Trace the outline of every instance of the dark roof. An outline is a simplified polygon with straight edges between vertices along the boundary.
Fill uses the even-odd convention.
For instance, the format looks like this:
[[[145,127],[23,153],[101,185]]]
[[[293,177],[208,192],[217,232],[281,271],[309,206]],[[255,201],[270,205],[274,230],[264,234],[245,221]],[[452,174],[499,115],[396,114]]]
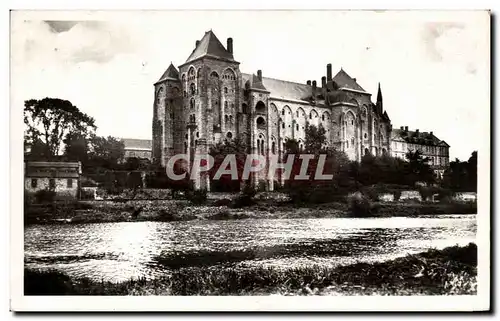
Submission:
[[[407,131],[399,129],[392,129],[391,134],[391,140],[402,140],[408,143],[424,145],[439,146],[437,145],[444,146],[449,146],[445,141],[441,140],[433,134],[426,132],[419,132],[417,136],[417,131]]]
[[[152,150],[152,141],[147,139],[135,139],[123,138],[122,140],[125,146],[125,150],[132,150],[130,149],[139,150]]]
[[[307,101],[308,98],[311,97],[312,91],[312,86],[306,84],[302,84],[288,81],[265,77],[262,77],[262,85],[265,89],[270,92],[270,96],[276,98],[295,100]],[[250,74],[242,73],[242,84],[244,87],[248,80],[251,88],[263,89],[258,87],[260,84],[256,75]],[[317,87],[317,94],[320,95],[322,90],[322,87]]]
[[[179,78],[179,73],[175,66],[171,63],[167,69],[163,74],[158,81],[158,82],[169,79],[172,80],[178,80]]]
[[[355,79],[351,77],[341,68],[341,70],[333,77],[333,81],[338,84],[338,86],[342,88],[343,87],[359,91],[366,92],[356,81]]]
[[[186,61],[186,63],[204,56],[208,56],[216,58],[221,58],[229,60],[234,60],[232,53],[228,52],[215,35],[211,30],[205,33],[205,34],[191,54]]]
[[[25,168],[25,176],[32,178],[78,178],[81,170],[80,163],[76,162],[35,162],[27,161]]]

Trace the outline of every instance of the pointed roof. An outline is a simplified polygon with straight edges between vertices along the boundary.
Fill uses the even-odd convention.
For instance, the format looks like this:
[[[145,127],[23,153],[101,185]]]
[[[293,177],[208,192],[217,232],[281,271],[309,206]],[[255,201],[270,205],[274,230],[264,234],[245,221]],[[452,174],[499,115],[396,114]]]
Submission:
[[[186,61],[186,63],[199,58],[206,56],[225,59],[230,60],[234,60],[232,53],[228,52],[215,35],[211,30],[206,32],[202,39],[201,39],[196,47]]]
[[[175,66],[171,63],[167,69],[163,74],[158,81],[158,82],[169,79],[172,80],[179,80],[179,73]]]
[[[361,91],[365,92],[365,90],[357,83],[355,79],[351,77],[341,68],[339,72],[333,77],[333,81],[337,83],[341,88],[343,87],[354,90]]]
[[[383,100],[382,96],[380,82],[378,84],[377,102],[377,103],[380,102],[382,102],[382,98]]]

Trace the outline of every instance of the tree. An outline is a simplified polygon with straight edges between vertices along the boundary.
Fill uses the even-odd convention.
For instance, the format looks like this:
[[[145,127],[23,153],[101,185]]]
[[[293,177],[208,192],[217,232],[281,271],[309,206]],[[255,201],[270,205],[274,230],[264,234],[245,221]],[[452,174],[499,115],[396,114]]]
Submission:
[[[474,151],[471,155],[467,162],[462,162],[457,158],[451,162],[449,168],[445,172],[443,176],[443,186],[450,189],[454,191],[472,191],[477,192],[477,151]]]
[[[125,152],[125,146],[122,140],[111,136],[106,137],[102,137],[93,135],[90,140],[90,153],[89,157],[92,162],[92,166],[97,167],[103,167],[109,169],[115,169],[119,161],[123,159]]]
[[[82,112],[69,101],[56,98],[45,98],[41,100],[32,99],[25,101],[24,110],[25,136],[26,143],[32,147],[37,146],[35,149],[31,149],[29,152],[32,156],[35,151],[42,151],[43,156],[51,158],[59,154],[63,140],[69,133],[77,133],[85,135],[96,129],[94,119]]]
[[[214,165],[210,171],[211,185],[216,191],[239,191],[243,182],[243,174],[244,166],[248,152],[248,145],[242,140],[237,138],[233,139],[225,140],[211,147],[209,153],[214,159]],[[235,155],[236,165],[238,177],[238,180],[233,180],[230,174],[223,175],[218,179],[214,179],[215,174],[222,164],[227,155]]]
[[[414,151],[409,151],[405,155],[408,162],[406,175],[408,175],[409,181],[414,184],[416,182],[420,181],[428,183],[432,183],[435,181],[435,177],[434,173],[432,169],[428,164],[429,158],[423,156],[422,152],[418,150]]]
[[[81,161],[85,165],[88,159],[88,141],[86,136],[80,133],[68,133],[64,140],[64,154],[65,158],[69,161]]]

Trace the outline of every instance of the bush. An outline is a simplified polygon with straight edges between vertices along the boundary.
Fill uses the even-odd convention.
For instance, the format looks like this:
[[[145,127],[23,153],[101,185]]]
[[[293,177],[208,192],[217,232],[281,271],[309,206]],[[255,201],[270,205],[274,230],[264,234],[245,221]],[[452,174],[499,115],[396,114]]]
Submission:
[[[36,192],[34,196],[37,203],[50,203],[54,202],[56,194],[55,191],[51,190],[40,190]]]
[[[242,191],[234,200],[231,206],[231,207],[236,208],[240,208],[250,206],[255,204],[254,198],[256,194],[256,190],[255,189],[250,183],[246,183]]]
[[[360,192],[355,193],[351,194],[347,197],[349,208],[349,212],[352,216],[357,217],[366,217],[372,215],[372,206],[369,198]]]
[[[207,190],[205,189],[200,189],[198,190],[191,190],[187,192],[186,196],[189,201],[196,205],[200,205],[205,203],[207,199]]]

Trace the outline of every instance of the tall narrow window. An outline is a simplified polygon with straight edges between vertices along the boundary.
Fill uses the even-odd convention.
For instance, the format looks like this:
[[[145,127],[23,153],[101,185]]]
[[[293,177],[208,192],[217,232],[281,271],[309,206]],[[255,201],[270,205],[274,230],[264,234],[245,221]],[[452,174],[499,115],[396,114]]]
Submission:
[[[56,185],[55,183],[55,179],[51,178],[50,180],[49,178],[49,188],[51,189],[55,189]]]
[[[274,140],[272,143],[272,153],[275,154],[276,152],[276,146]]]
[[[192,98],[190,101],[190,108],[193,109],[194,109],[195,105],[195,100]]]
[[[37,188],[37,179],[31,179],[31,187],[33,188]]]
[[[73,181],[70,177],[68,180],[67,178],[67,188],[72,188],[73,186]]]
[[[260,141],[261,140],[257,139],[257,150],[259,154],[260,152],[260,148],[261,146]]]
[[[224,87],[224,93],[227,94],[228,92],[228,88],[226,87]]]

